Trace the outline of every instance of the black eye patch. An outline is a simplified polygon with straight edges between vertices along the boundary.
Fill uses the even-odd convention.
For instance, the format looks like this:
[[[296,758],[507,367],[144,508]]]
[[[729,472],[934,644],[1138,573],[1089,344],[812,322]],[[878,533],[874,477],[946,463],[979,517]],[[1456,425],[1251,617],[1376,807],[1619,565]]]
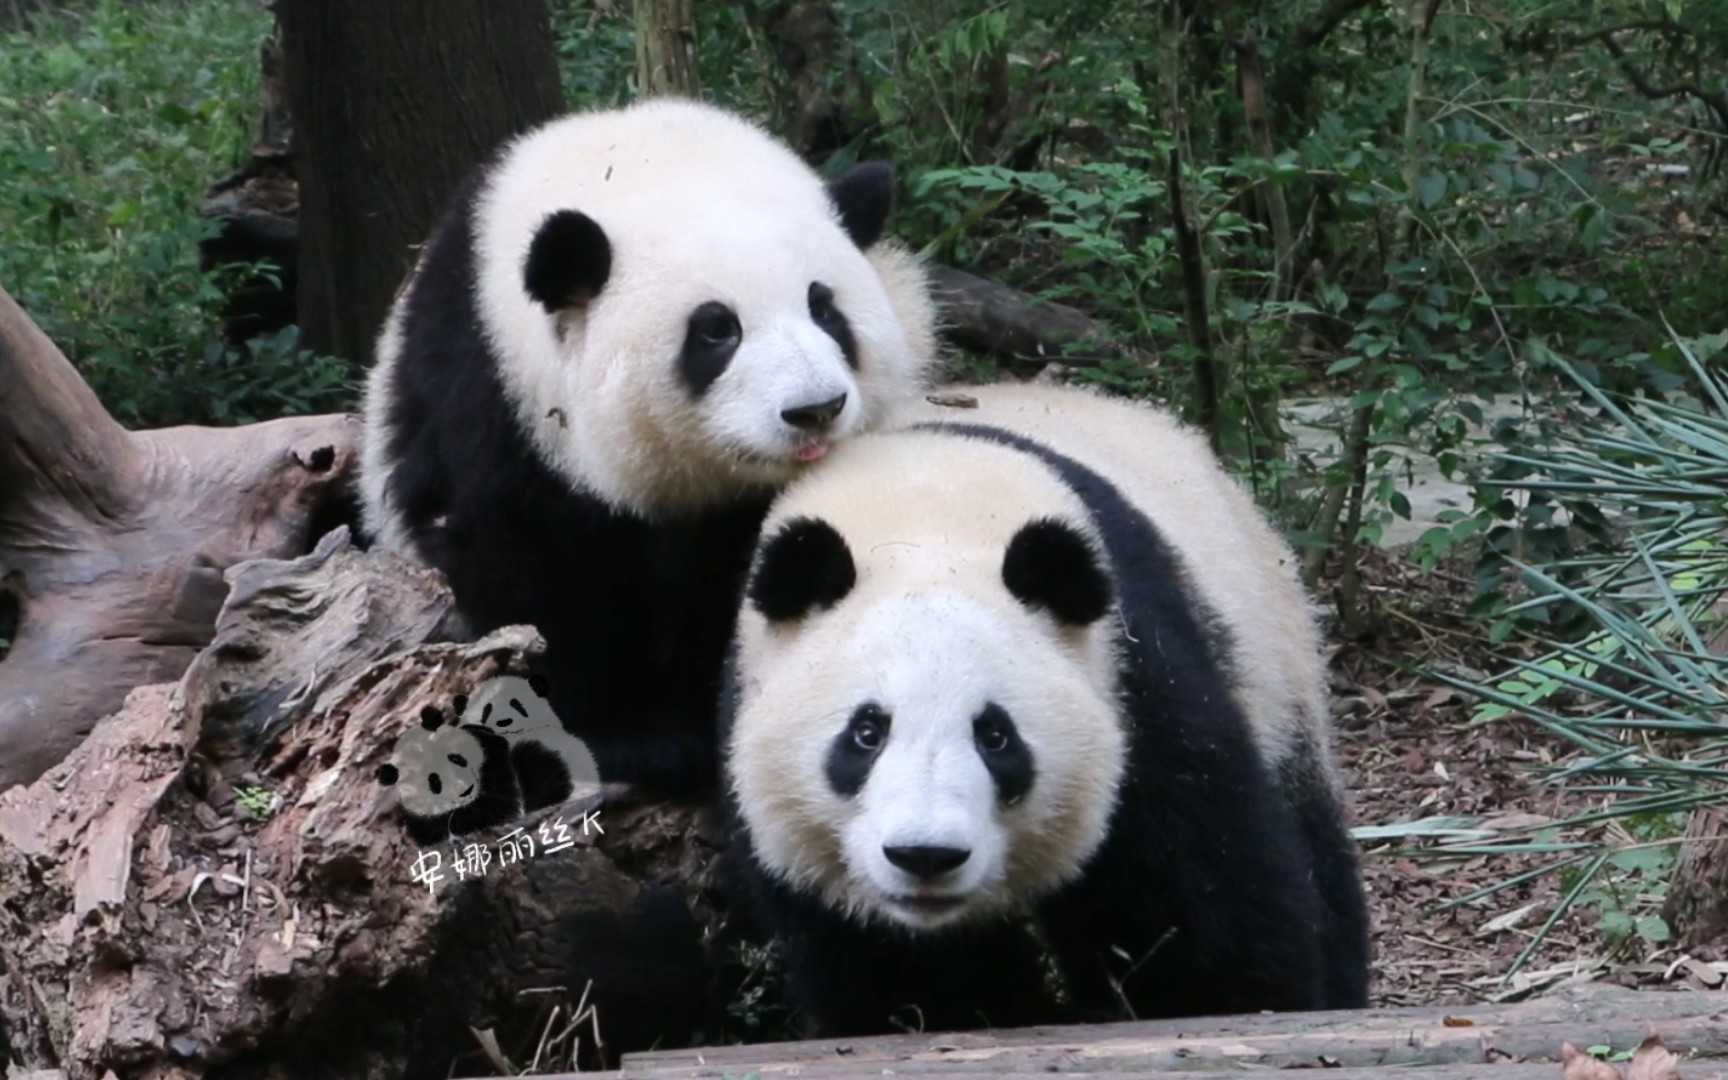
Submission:
[[[510,706],[519,714],[525,718],[530,714],[518,700],[513,698],[509,702]]]
[[[832,289],[823,282],[811,282],[808,291],[808,305],[810,316],[817,326],[830,336],[840,348],[848,365],[855,370],[859,367],[856,340],[849,322],[837,306]]]
[[[466,768],[468,763],[466,759],[463,755],[455,753],[446,754],[448,760],[460,768]]]
[[[697,396],[701,396],[724,371],[741,343],[742,331],[737,315],[730,307],[717,301],[709,301],[697,307],[689,316],[684,344],[679,360],[679,373],[688,388]]]
[[[1035,766],[1032,752],[1019,735],[1017,728],[1009,714],[998,705],[991,703],[984,708],[973,722],[974,743],[996,787],[998,798],[1005,806],[1017,804],[1031,789],[1035,776]]]
[[[427,778],[428,787],[431,793],[435,795],[441,793],[443,785],[440,775],[435,772],[429,774]]]
[[[891,721],[889,714],[878,705],[871,703],[859,707],[853,714],[847,725],[834,739],[827,758],[826,773],[831,789],[843,797],[852,798],[862,789],[872,768],[888,738]]]

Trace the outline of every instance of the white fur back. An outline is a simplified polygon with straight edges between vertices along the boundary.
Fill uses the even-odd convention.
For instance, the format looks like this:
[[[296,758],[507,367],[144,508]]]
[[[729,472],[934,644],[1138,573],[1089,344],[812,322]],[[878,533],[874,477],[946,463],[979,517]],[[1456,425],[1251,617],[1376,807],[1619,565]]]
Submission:
[[[1331,768],[1329,708],[1319,635],[1298,575],[1299,561],[1240,485],[1225,471],[1202,436],[1160,409],[1079,389],[1017,384],[958,388],[979,401],[976,409],[937,406],[921,401],[895,418],[896,425],[931,421],[999,427],[1028,437],[1106,477],[1153,523],[1183,561],[1201,598],[1221,617],[1234,639],[1239,701],[1270,764],[1289,760],[1298,722]],[[1329,771],[1326,779],[1337,789],[1337,776]]]

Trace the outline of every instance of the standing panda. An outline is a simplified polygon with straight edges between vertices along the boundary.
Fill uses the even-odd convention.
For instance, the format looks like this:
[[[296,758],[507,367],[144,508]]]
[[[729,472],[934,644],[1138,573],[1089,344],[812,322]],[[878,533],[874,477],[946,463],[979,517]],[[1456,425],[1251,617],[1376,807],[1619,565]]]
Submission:
[[[890,168],[872,163],[827,186],[787,148],[745,120],[691,101],[656,100],[617,110],[570,115],[508,144],[450,205],[388,315],[367,387],[361,485],[366,529],[382,546],[414,555],[443,571],[473,631],[530,622],[545,636],[554,710],[594,752],[603,778],[681,793],[715,781],[714,707],[739,589],[762,513],[777,487],[920,391],[934,350],[932,310],[917,262],[881,237],[893,194]]]
[[[823,1035],[862,1034],[907,1024],[921,1029],[1364,1006],[1369,963],[1366,906],[1331,753],[1322,660],[1291,554],[1198,437],[1157,411],[1075,390],[998,385],[974,390],[976,410],[920,408],[906,428],[856,439],[785,491],[767,517],[744,600],[722,719],[739,880],[760,929],[782,939],[792,1002]]]

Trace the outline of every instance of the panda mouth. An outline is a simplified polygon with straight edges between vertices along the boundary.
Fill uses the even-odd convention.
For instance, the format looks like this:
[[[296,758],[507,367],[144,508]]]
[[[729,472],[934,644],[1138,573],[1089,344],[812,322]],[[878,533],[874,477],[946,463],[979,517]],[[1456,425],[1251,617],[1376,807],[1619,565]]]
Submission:
[[[466,799],[474,790],[474,785],[470,784],[461,794],[456,797],[459,799]]]
[[[939,915],[952,913],[965,905],[967,901],[965,896],[925,894],[894,895],[889,898],[894,905],[924,915]]]
[[[824,440],[817,440],[802,445],[793,451],[792,456],[794,461],[803,464],[811,463],[819,460],[827,455],[831,448],[831,443]]]

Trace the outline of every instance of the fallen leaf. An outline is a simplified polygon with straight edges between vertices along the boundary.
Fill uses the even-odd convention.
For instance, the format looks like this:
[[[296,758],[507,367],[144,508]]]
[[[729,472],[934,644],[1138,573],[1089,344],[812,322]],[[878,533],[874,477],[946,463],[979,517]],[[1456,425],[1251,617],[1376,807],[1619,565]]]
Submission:
[[[1474,1026],[1474,1021],[1466,1017],[1443,1016],[1443,1025],[1447,1027],[1467,1027]]]
[[[978,408],[978,401],[976,397],[959,392],[939,391],[927,395],[926,400],[930,403],[938,406],[960,408]]]
[[[1634,1053],[1627,1069],[1627,1080],[1679,1080],[1679,1058],[1665,1047],[1659,1035],[1652,1033],[1642,1042]]]
[[[1509,912],[1504,913],[1486,922],[1477,932],[1476,936],[1480,937],[1487,936],[1514,928],[1539,906],[1538,903],[1532,903]]]
[[[1563,1080],[1622,1080],[1621,1074],[1613,1065],[1602,1061],[1585,1052],[1578,1050],[1569,1043],[1563,1043],[1561,1050],[1561,1060],[1563,1068]]]
[[[1682,969],[1695,978],[1706,988],[1712,989],[1722,985],[1725,980],[1725,974],[1717,965],[1709,964],[1692,958],[1688,958],[1680,964]]]

